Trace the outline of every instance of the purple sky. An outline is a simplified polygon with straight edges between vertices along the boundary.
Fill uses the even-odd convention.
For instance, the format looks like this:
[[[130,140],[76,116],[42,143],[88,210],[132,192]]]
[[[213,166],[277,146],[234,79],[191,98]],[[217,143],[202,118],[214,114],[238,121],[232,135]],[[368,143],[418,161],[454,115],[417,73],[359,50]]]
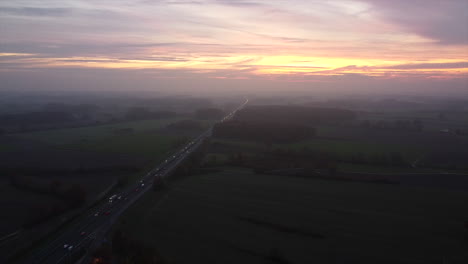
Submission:
[[[345,92],[360,91],[426,93],[468,93],[468,0],[307,0],[272,0],[268,1],[250,0],[153,0],[130,1],[122,0],[72,0],[68,1],[48,0],[16,0],[0,2],[0,73],[1,89],[98,89],[131,89],[174,90],[190,93],[230,90],[237,91],[299,90]]]

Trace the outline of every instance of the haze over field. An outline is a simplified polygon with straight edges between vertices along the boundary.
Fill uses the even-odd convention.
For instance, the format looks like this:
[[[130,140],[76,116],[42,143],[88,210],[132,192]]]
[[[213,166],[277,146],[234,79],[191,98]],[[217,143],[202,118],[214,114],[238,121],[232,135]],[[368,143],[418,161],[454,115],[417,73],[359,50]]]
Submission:
[[[79,0],[69,1],[47,0],[16,0],[0,2],[0,77],[2,90],[148,90],[197,93],[278,91],[307,91],[316,92],[436,94],[441,95],[468,94],[468,0],[392,0],[333,0],[327,1],[273,0],[269,1],[251,0],[161,0],[157,1],[143,0]]]
[[[468,264],[468,27],[468,0],[8,0],[0,1],[0,209],[0,262],[13,264],[116,263],[137,264],[258,263]]]

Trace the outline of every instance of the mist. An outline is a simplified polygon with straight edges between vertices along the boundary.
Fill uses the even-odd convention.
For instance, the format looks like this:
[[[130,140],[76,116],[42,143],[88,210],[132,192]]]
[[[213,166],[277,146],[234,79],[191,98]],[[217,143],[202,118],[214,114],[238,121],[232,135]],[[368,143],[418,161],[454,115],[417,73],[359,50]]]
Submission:
[[[44,92],[65,91],[75,92],[82,91],[133,92],[151,92],[178,95],[263,95],[267,96],[272,94],[322,96],[369,96],[386,95],[409,96],[464,97],[468,96],[468,78],[444,79],[408,79],[371,77],[357,74],[311,77],[285,76],[272,76],[268,79],[253,76],[246,78],[221,78],[215,73],[209,74],[172,70],[157,71],[151,70],[91,69],[71,68],[73,69],[54,69],[11,72],[0,72],[0,77],[2,81],[2,91]]]

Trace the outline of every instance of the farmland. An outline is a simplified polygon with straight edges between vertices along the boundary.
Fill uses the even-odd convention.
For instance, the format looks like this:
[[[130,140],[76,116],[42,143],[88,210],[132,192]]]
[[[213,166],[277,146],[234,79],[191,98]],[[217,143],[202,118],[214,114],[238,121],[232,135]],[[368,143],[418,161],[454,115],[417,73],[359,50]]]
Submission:
[[[400,152],[409,159],[415,159],[423,153],[423,151],[414,147],[405,145],[383,144],[385,143],[376,144],[376,143],[334,139],[315,139],[307,141],[291,144],[288,146],[276,146],[279,147],[284,147],[297,150],[304,148],[315,149],[313,150],[328,152],[344,156],[348,156],[357,153],[369,155],[390,153],[395,152]]]
[[[301,108],[284,106],[285,115],[281,121],[268,115],[270,108],[255,107],[251,116],[237,116],[227,124],[218,124],[202,153],[201,163],[188,177],[171,182],[166,190],[147,194],[120,219],[114,234],[122,234],[129,241],[137,241],[142,248],[150,248],[174,263],[446,263],[463,263],[467,262],[465,222],[468,216],[464,207],[468,200],[468,182],[461,158],[465,155],[461,147],[467,144],[465,136],[418,128],[417,123],[399,123],[394,120],[381,126],[378,120],[372,125],[362,125],[360,120],[314,120],[314,109],[303,109],[302,118],[292,118]],[[310,134],[294,138],[295,132],[283,126],[290,123],[297,124],[297,129]],[[277,136],[262,137],[262,133],[276,128]],[[453,150],[450,157],[440,154]]]
[[[134,133],[140,133],[158,130],[169,124],[179,120],[179,118],[171,118],[169,119],[145,120],[137,121],[95,126],[87,127],[71,128],[51,130],[14,134],[17,137],[30,140],[34,140],[54,145],[75,144],[73,143],[91,142],[103,139],[109,138],[109,136],[115,135],[119,129],[131,128]]]
[[[255,174],[247,169],[222,167],[219,172],[190,177],[171,184],[165,193],[149,193],[123,216],[117,228],[161,252],[166,259],[179,263],[266,263],[278,258],[287,263],[440,263],[445,260],[451,263],[464,263],[468,258],[463,238],[463,222],[468,216],[464,206],[468,203],[468,193],[368,183],[346,182]]]
[[[0,167],[3,173],[2,178],[2,200],[9,205],[9,216],[2,220],[0,234],[6,234],[22,227],[27,218],[32,216],[26,212],[59,203],[59,199],[43,192],[48,192],[46,187],[36,190],[15,188],[10,185],[11,177],[27,176],[32,185],[47,186],[57,182],[64,187],[75,185],[80,186],[85,190],[87,202],[91,202],[104,190],[112,184],[119,180],[126,179],[125,182],[130,181],[156,164],[178,146],[199,133],[210,123],[205,121],[199,129],[179,132],[166,129],[169,124],[180,121],[181,117],[164,119],[136,121],[104,125],[9,134],[0,136]],[[15,202],[11,202],[12,197],[23,197]]]
[[[354,171],[360,166],[361,168],[368,167],[362,171],[373,172],[386,172],[390,171],[407,172],[426,172],[439,170],[448,171],[467,171],[466,163],[462,160],[466,160],[466,149],[460,146],[468,146],[467,137],[455,135],[451,133],[443,133],[431,131],[409,131],[394,129],[376,129],[358,126],[354,124],[338,124],[336,125],[318,125],[316,135],[310,139],[287,143],[274,142],[270,143],[254,140],[220,137],[216,137],[212,140],[211,157],[216,154],[216,160],[226,160],[230,154],[256,155],[260,156],[265,153],[281,151],[287,153],[320,153],[332,156],[338,163],[347,163],[349,165],[339,166],[346,171],[349,167]],[[399,168],[391,168],[381,160],[387,159],[391,156],[398,156],[406,165]],[[352,167],[348,163],[357,163]]]
[[[164,178],[143,182],[148,190],[120,219],[111,232],[95,252],[110,252],[116,260],[140,263],[160,255],[170,263],[462,263],[467,261],[465,224],[468,218],[465,206],[468,202],[468,182],[466,162],[468,141],[464,130],[443,132],[428,126],[431,120],[459,122],[463,116],[448,118],[435,114],[400,112],[396,113],[366,112],[324,107],[315,108],[298,105],[268,106],[258,105],[242,109],[234,117],[215,124],[211,135],[193,152],[183,151],[189,156]],[[1,197],[10,214],[1,221],[3,235],[24,228],[19,237],[29,239],[29,230],[36,229],[47,235],[52,229],[43,228],[66,223],[68,215],[77,221],[85,214],[78,215],[106,192],[118,195],[126,185],[134,183],[168,156],[212,125],[222,113],[221,109],[209,108],[177,113],[134,106],[116,118],[94,123],[55,124],[46,130],[41,126],[24,129],[20,126],[0,135]],[[142,182],[130,192],[136,195]],[[24,243],[18,238],[10,247]]]

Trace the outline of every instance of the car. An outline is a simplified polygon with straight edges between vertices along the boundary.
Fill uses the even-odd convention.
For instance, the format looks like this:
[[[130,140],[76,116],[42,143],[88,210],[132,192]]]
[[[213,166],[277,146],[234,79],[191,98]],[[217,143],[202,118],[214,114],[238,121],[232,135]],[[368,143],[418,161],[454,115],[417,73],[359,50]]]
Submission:
[[[99,214],[99,212],[96,212],[94,215],[96,218]]]
[[[139,190],[139,188],[135,188],[135,190],[133,191],[138,192]]]
[[[70,246],[68,244],[64,244],[63,248],[64,246],[64,249],[66,249]]]
[[[142,182],[141,187],[144,187],[146,185],[143,183]]]
[[[118,196],[115,194],[109,197],[109,203],[112,203],[113,199],[114,199]]]
[[[122,197],[123,196],[118,196],[117,198],[119,201]]]
[[[84,231],[80,233],[80,236],[82,236],[86,235],[86,231],[85,233]]]
[[[106,215],[110,215],[110,211],[106,211],[105,214]]]
[[[71,244],[68,248],[69,252],[70,251],[74,248],[73,247]]]

